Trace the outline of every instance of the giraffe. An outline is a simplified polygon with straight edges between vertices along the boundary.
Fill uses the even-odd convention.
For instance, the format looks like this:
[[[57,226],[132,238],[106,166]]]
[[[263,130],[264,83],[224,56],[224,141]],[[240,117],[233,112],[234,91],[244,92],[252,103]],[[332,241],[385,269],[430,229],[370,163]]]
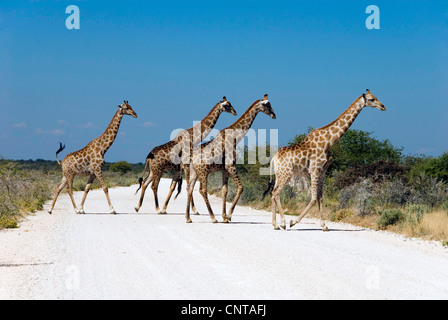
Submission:
[[[93,140],[82,149],[67,155],[61,163],[57,156],[65,147],[60,142],[60,147],[56,154],[57,163],[62,167],[63,177],[56,189],[53,201],[48,212],[51,214],[59,194],[66,185],[71,200],[76,213],[81,214],[85,213],[83,206],[87,195],[94,180],[98,179],[106,196],[111,214],[116,214],[109,197],[108,193],[108,189],[102,175],[102,168],[104,164],[104,156],[107,151],[115,140],[121,122],[124,115],[130,115],[137,119],[137,115],[127,101],[119,106],[109,125],[102,135]],[[72,188],[73,180],[76,175],[83,176],[90,176],[86,186],[79,211],[74,200]]]
[[[135,209],[137,213],[141,208],[146,190],[150,183],[154,194],[155,206],[157,213],[162,214],[166,214],[166,210],[171,197],[177,183],[178,183],[178,193],[180,192],[182,179],[182,169],[184,169],[188,189],[188,184],[190,175],[189,164],[190,152],[195,146],[199,145],[202,140],[205,139],[214,127],[222,112],[227,112],[236,115],[236,111],[224,95],[222,100],[218,102],[201,122],[190,128],[181,132],[172,140],[151,150],[146,159],[145,164],[145,171],[148,166],[150,171],[144,181],[140,178],[140,185],[136,192],[136,194],[141,187],[142,189],[139,201]],[[159,182],[165,170],[174,170],[175,174],[172,180],[169,192],[161,212],[159,205],[157,192]],[[197,211],[192,200],[191,204],[194,211],[197,215]]]
[[[311,178],[311,200],[307,206],[301,213],[298,218],[290,220],[290,228],[300,222],[313,205],[317,202],[320,215],[320,222],[323,231],[328,231],[328,227],[325,224],[321,208],[321,204],[323,181],[326,171],[331,164],[332,158],[329,154],[331,148],[344,134],[352,124],[364,107],[371,107],[376,108],[382,111],[386,110],[385,106],[366,88],[367,93],[364,93],[360,96],[349,106],[347,110],[331,123],[321,128],[312,130],[303,141],[297,144],[280,148],[273,157],[270,164],[271,178],[268,188],[263,195],[263,199],[273,186],[272,195],[272,223],[276,231],[280,229],[276,222],[276,208],[278,208],[281,218],[280,228],[286,229],[285,219],[280,200],[281,191],[292,177],[303,176],[307,176]],[[274,186],[272,179],[272,169],[274,165],[276,178]]]
[[[186,216],[186,222],[191,224],[190,211],[190,204],[195,184],[198,178],[200,182],[200,192],[206,204],[211,219],[213,223],[217,223],[208,199],[207,192],[207,187],[208,175],[213,172],[222,171],[222,200],[223,198],[222,212],[223,222],[228,223],[231,219],[235,207],[243,190],[243,187],[239,179],[236,168],[236,146],[244,137],[260,111],[270,116],[271,118],[276,119],[276,116],[273,110],[266,94],[263,99],[256,100],[240,118],[235,123],[223,130],[212,140],[203,144],[197,149],[193,151],[190,164],[190,185],[187,189],[188,193],[187,199]],[[231,205],[228,216],[226,213],[226,200],[229,175],[232,177],[238,188],[237,193]]]

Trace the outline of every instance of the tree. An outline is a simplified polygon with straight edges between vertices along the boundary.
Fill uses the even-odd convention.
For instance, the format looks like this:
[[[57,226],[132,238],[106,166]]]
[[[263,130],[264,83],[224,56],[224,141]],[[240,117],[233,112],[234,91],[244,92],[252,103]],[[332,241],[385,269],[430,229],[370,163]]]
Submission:
[[[124,174],[127,172],[132,170],[132,165],[125,161],[120,161],[110,165],[109,170],[115,172],[121,172],[119,173]]]
[[[333,158],[333,162],[328,171],[339,170],[344,170],[350,167],[357,165],[371,164],[379,160],[390,162],[400,162],[402,158],[402,148],[397,148],[392,145],[389,140],[385,140],[381,141],[376,139],[371,136],[372,132],[367,132],[360,130],[351,130],[349,129],[335,145],[330,149],[330,153]],[[298,143],[303,140],[306,136],[305,134],[298,134],[290,143],[290,145]],[[312,127],[307,130],[312,132]]]
[[[419,176],[422,173],[433,177],[443,181],[447,183],[448,181],[448,152],[444,152],[441,156],[437,158],[429,157],[425,157],[415,158],[413,166],[409,176],[413,177]]]

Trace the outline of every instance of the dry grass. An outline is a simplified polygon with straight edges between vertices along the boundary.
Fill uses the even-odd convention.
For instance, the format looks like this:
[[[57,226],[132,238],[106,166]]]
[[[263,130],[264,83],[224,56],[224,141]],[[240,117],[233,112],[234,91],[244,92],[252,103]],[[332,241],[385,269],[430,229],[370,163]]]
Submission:
[[[400,232],[410,236],[419,237],[432,240],[444,240],[448,239],[448,212],[441,210],[439,211],[429,212],[423,215],[420,223],[413,225],[403,225]]]

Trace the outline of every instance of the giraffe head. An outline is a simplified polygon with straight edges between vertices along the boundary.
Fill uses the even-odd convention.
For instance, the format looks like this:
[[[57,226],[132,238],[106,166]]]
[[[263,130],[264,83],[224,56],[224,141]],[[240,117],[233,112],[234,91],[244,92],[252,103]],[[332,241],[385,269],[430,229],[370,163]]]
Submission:
[[[134,116],[132,117],[137,118],[137,114],[135,112],[132,108],[131,105],[129,105],[128,101],[124,100],[124,101],[125,102],[117,107],[121,109],[121,113],[124,114]]]
[[[268,94],[265,94],[263,99],[257,101],[256,104],[257,104],[256,108],[260,111],[270,116],[271,118],[276,119],[276,116],[274,112],[268,99]]]
[[[377,97],[372,94],[371,93],[369,89],[366,89],[367,93],[363,93],[363,95],[365,106],[370,107],[376,108],[382,111],[385,111],[386,109],[384,105],[377,99]]]
[[[221,112],[226,112],[230,113],[234,115],[238,115],[237,114],[235,110],[229,101],[227,101],[226,96],[224,96],[222,101],[219,102]]]

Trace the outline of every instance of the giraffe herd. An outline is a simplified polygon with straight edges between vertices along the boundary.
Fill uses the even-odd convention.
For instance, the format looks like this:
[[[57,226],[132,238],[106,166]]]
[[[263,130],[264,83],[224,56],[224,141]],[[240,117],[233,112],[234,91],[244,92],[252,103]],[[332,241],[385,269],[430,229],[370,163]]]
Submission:
[[[149,168],[147,176],[139,180],[140,185],[136,193],[142,188],[139,200],[135,209],[136,213],[141,208],[146,190],[150,184],[154,194],[156,213],[165,214],[171,197],[177,185],[179,194],[182,183],[182,172],[185,173],[187,200],[185,215],[186,223],[191,223],[190,209],[198,215],[193,199],[194,184],[199,180],[199,192],[203,198],[213,223],[217,222],[208,199],[207,184],[209,173],[222,172],[222,216],[224,224],[230,222],[236,205],[243,191],[243,186],[238,176],[236,164],[237,153],[236,148],[252,125],[259,111],[276,120],[276,116],[266,93],[262,99],[256,100],[238,120],[228,127],[220,131],[211,141],[201,144],[214,127],[222,112],[237,114],[231,103],[225,97],[215,105],[203,120],[189,129],[181,131],[173,140],[152,149],[145,160],[145,171]],[[322,190],[325,173],[331,163],[330,149],[346,132],[364,107],[370,107],[385,111],[384,105],[368,90],[358,97],[336,120],[325,126],[310,132],[302,142],[293,145],[280,148],[271,160],[270,167],[271,180],[262,198],[271,193],[272,199],[272,224],[275,230],[287,228],[280,200],[280,194],[285,185],[292,179],[307,177],[311,179],[311,201],[298,217],[290,221],[291,228],[303,218],[316,202],[320,213],[322,231],[327,231],[321,208]],[[83,206],[93,181],[98,179],[106,196],[111,214],[116,214],[109,197],[107,187],[102,176],[102,168],[104,164],[104,156],[114,141],[124,115],[130,115],[137,119],[137,115],[128,102],[124,101],[118,109],[104,133],[81,150],[68,154],[61,163],[57,156],[65,147],[61,143],[56,158],[62,169],[63,177],[56,190],[49,212],[51,214],[60,192],[66,187],[76,213],[85,214]],[[161,211],[158,200],[158,186],[164,170],[173,170],[174,174],[168,194]],[[75,175],[89,176],[79,210],[74,200],[72,188]],[[237,192],[227,213],[226,203],[229,175],[233,179],[237,187]],[[276,221],[277,210],[281,218],[280,228]],[[275,172],[275,182],[271,177]]]

